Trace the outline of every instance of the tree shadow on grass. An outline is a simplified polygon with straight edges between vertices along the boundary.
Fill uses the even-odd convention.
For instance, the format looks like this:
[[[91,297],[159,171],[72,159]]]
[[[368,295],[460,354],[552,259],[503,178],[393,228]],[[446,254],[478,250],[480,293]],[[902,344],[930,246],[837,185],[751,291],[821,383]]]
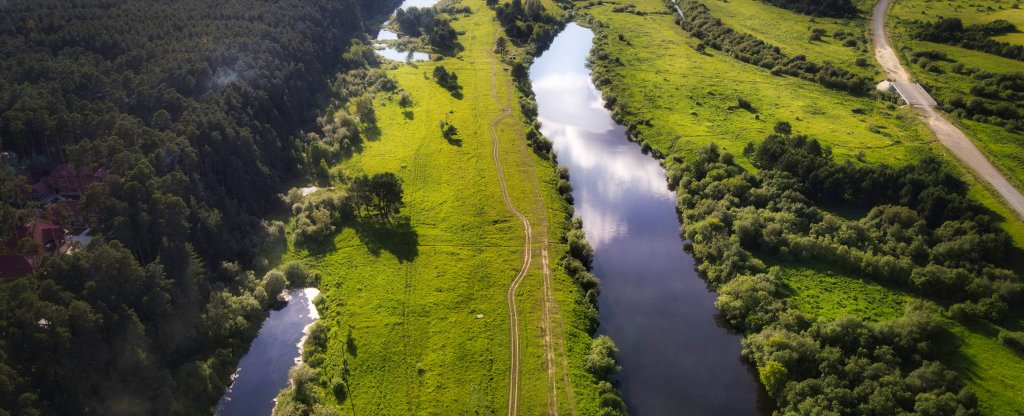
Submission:
[[[404,110],[402,113],[405,118],[409,120],[413,120],[415,117],[413,111],[409,110]]]
[[[374,221],[361,221],[351,225],[361,243],[365,245],[372,255],[379,256],[383,250],[393,254],[401,263],[413,261],[418,255],[418,234],[412,226],[408,218],[403,216],[396,219],[389,223]]]
[[[448,143],[449,144],[457,147],[461,147],[463,142],[463,140],[456,136],[454,136],[449,138],[445,138],[445,139]]]
[[[371,142],[380,139],[382,132],[380,128],[375,124],[366,126],[363,130],[363,134],[366,140]]]
[[[941,362],[953,370],[959,373],[966,378],[977,379],[979,376],[977,361],[963,353],[964,340],[944,325],[937,335],[932,341],[934,344],[937,355]]]

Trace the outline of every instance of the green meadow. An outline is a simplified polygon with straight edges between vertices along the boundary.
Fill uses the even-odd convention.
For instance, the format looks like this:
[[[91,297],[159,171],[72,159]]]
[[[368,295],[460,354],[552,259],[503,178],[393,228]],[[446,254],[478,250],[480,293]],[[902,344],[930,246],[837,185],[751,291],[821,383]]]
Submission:
[[[453,22],[464,50],[456,56],[428,62],[389,65],[388,74],[414,100],[410,108],[399,107],[397,94],[378,94],[374,100],[378,129],[356,154],[333,169],[349,174],[395,172],[403,181],[405,206],[393,227],[348,227],[339,232],[332,245],[311,251],[292,247],[287,258],[304,262],[322,274],[321,316],[331,332],[324,372],[340,372],[346,364],[350,373],[347,398],[322,397],[346,414],[404,415],[499,414],[507,410],[510,366],[510,326],[506,292],[523,259],[523,231],[519,221],[503,206],[488,124],[516,99],[509,75],[491,49],[500,29],[483,0],[462,0],[473,12]],[[498,151],[513,204],[530,219],[534,229],[533,263],[517,292],[521,351],[520,414],[542,414],[548,407],[548,369],[543,342],[541,243],[549,241],[554,296],[557,306],[552,322],[557,398],[560,414],[595,414],[598,405],[595,381],[582,367],[591,342],[578,306],[583,294],[557,264],[566,249],[559,239],[568,225],[569,208],[556,193],[557,175],[552,162],[537,156],[525,144],[523,118],[514,104],[515,113],[496,126],[500,142]],[[440,87],[429,75],[438,64],[457,74],[462,90],[458,98]],[[438,124],[446,120],[459,130],[451,141],[443,138]]]
[[[638,126],[645,140],[664,154],[687,153],[713,140],[738,155],[748,142],[758,142],[770,133],[776,121],[789,121],[796,131],[817,137],[833,147],[835,154],[842,159],[853,159],[862,151],[867,162],[907,163],[933,151],[926,129],[910,111],[867,97],[856,97],[795,78],[772,76],[769,71],[737,61],[720,52],[709,50],[702,54],[695,50],[698,41],[674,24],[672,15],[664,14],[639,15],[613,12],[611,3],[583,9],[606,25],[607,38],[601,41],[622,64],[609,71],[610,82],[606,92],[629,104],[627,113],[632,120],[651,121]],[[637,9],[651,12],[664,10],[662,2],[654,0],[635,0]],[[752,103],[752,112],[737,107],[738,96]],[[621,33],[626,41],[616,38]]]
[[[958,73],[952,69],[958,64],[995,73],[1014,73],[1024,71],[1024,62],[1009,59],[986,53],[949,45],[913,40],[905,27],[913,20],[932,21],[942,17],[959,17],[967,24],[983,23],[998,19],[1006,19],[1024,28],[1024,10],[1014,9],[1011,2],[1002,2],[997,0],[973,2],[969,5],[958,2],[915,0],[901,0],[894,4],[888,26],[896,49],[909,48],[913,51],[939,51],[950,58],[944,61],[933,61],[940,71],[930,71],[909,62],[909,58],[905,53],[900,57],[904,65],[930,92],[938,102],[943,103],[955,96],[970,97],[970,89],[979,82],[968,75]],[[1024,187],[1024,135],[994,125],[956,118],[955,121],[1001,171],[1018,187]],[[1022,34],[1017,33],[1006,36],[1017,36]]]
[[[897,17],[910,20],[933,21],[937,20],[941,17],[953,17],[960,18],[965,25],[988,23],[997,20],[1006,20],[1020,28],[1024,28],[1024,10],[1019,8],[1020,3],[1012,0],[973,0],[969,2],[941,0],[902,0],[896,2],[891,13]],[[1017,44],[1024,44],[1024,33],[1018,32],[994,37],[997,40]]]
[[[850,19],[839,19],[808,16],[773,6],[758,0],[702,0],[714,16],[736,30],[750,34],[777,47],[788,56],[805,55],[809,61],[821,63],[827,61],[862,75],[873,78],[880,77],[881,72],[871,54],[870,43],[864,31],[866,20],[862,18]],[[812,29],[823,29],[825,33],[820,40],[811,40]],[[857,65],[857,58],[862,58],[863,65]],[[847,34],[837,36],[837,32]]]
[[[870,97],[856,97],[798,79],[772,76],[768,71],[737,61],[717,51],[696,52],[697,41],[676,25],[671,14],[637,14],[613,12],[614,5],[633,4],[638,11],[661,12],[666,8],[660,0],[632,0],[601,4],[578,2],[583,12],[599,22],[606,36],[596,40],[618,64],[600,68],[611,81],[601,87],[606,96],[622,102],[624,118],[636,124],[643,141],[663,156],[683,156],[712,141],[736,155],[739,163],[750,169],[750,162],[740,156],[746,143],[761,141],[778,121],[789,121],[796,132],[807,134],[832,147],[837,159],[860,163],[910,164],[927,155],[938,155],[957,168],[970,187],[970,196],[986,205],[1012,237],[1017,247],[1024,247],[1024,227],[995,194],[956,163],[911,110]],[[979,396],[983,415],[1012,415],[1024,413],[1024,358],[996,341],[997,326],[969,327],[941,317],[949,336],[942,343],[944,362],[959,373]],[[764,260],[781,268],[786,293],[791,304],[802,311],[828,319],[852,314],[874,322],[895,318],[915,296],[874,282],[866,276],[851,276],[818,264],[782,263]],[[856,30],[866,36],[866,20],[814,19],[769,6],[754,0],[705,0],[712,14],[734,28],[754,35],[791,54],[801,53],[816,61],[848,62],[864,52],[829,42],[808,43],[809,27],[824,27],[830,34],[837,30]],[[994,134],[989,153],[1004,145],[1006,154],[1013,153],[1017,145],[1008,138]],[[752,102],[754,110],[749,112],[736,107],[737,96]],[[1010,329],[1020,327],[1019,319],[1006,325]],[[859,4],[867,17],[870,4]]]

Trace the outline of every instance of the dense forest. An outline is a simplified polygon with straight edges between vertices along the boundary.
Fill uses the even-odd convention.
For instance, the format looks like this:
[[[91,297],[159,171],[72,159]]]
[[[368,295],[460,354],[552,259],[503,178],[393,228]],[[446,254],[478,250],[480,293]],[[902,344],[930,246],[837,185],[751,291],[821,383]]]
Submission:
[[[709,47],[729,55],[738,60],[770,70],[773,75],[787,75],[819,83],[825,87],[857,94],[866,94],[873,83],[871,79],[835,66],[828,62],[821,64],[807,61],[803,54],[791,57],[784,55],[779,48],[768,44],[754,36],[736,31],[711,15],[707,7],[695,0],[683,0],[678,3],[685,17],[676,17],[677,22],[682,28],[701,41],[698,47],[699,52]],[[674,10],[672,3],[666,2],[668,6]]]
[[[11,230],[38,213],[38,204],[18,197],[27,184],[62,164],[110,173],[82,193],[81,208],[98,237],[92,244],[70,256],[46,256],[31,277],[4,282],[0,297],[0,409],[13,414],[208,414],[282,283],[271,273],[262,278],[284,246],[284,224],[260,221],[261,216],[284,206],[275,195],[289,179],[303,173],[311,146],[298,131],[312,123],[338,65],[354,70],[365,64],[365,54],[345,53],[355,38],[364,38],[363,18],[387,14],[398,1],[343,0],[229,1],[44,1],[8,1],[0,18],[0,147],[18,156],[18,168],[3,166],[0,241],[12,238]],[[293,266],[288,276],[293,284],[302,284],[306,274]],[[343,95],[345,80],[335,81],[333,90]]]
[[[787,291],[778,270],[761,261],[821,261],[884,284],[903,288],[948,307],[948,313],[958,320],[999,320],[1023,300],[1024,285],[1013,271],[1005,268],[1011,248],[1006,234],[992,223],[985,210],[967,197],[967,187],[936,158],[897,168],[885,165],[865,166],[834,162],[830,150],[811,138],[793,134],[787,123],[780,123],[774,133],[758,146],[750,145],[745,152],[759,170],[749,173],[735,163],[732,155],[710,144],[689,159],[676,158],[666,161],[670,184],[677,189],[680,214],[701,272],[721,295],[716,303],[726,321],[749,335],[744,341],[744,356],[755,365],[767,390],[783,414],[892,414],[976,414],[977,397],[939,362],[936,341],[944,331],[930,305],[913,302],[899,319],[872,324],[857,318],[817,319],[802,313],[785,300]],[[841,218],[819,207],[844,205],[867,210],[860,219]]]
[[[808,15],[826,17],[852,17],[858,14],[858,10],[851,0],[764,0],[768,3],[781,8]]]

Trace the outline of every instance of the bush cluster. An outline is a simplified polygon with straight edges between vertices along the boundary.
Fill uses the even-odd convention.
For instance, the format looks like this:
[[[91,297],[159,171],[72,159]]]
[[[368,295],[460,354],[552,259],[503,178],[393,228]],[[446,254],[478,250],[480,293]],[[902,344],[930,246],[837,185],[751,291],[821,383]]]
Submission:
[[[1010,130],[1020,130],[1024,124],[1024,73],[1014,73],[1002,74],[964,68],[962,71],[965,75],[969,74],[975,82],[969,90],[970,97],[955,95],[948,98],[943,104],[944,109],[960,117],[1005,127]]]
[[[457,33],[452,27],[449,19],[436,9],[427,7],[422,8],[411,7],[407,9],[398,8],[393,18],[401,33],[414,37],[426,36],[427,42],[437,50],[442,51],[454,51],[457,45]]]
[[[1010,247],[1007,236],[991,222],[981,207],[967,198],[967,186],[935,159],[925,159],[914,165],[895,168],[886,165],[864,166],[834,162],[830,150],[809,137],[793,135],[782,125],[776,133],[746,151],[759,171],[753,174],[734,164],[732,156],[710,144],[688,160],[677,158],[665,161],[670,183],[677,191],[679,210],[700,271],[720,294],[716,304],[726,321],[749,334],[744,343],[744,354],[758,369],[761,380],[783,413],[810,414],[821,412],[891,414],[911,411],[926,414],[976,414],[977,401],[974,395],[936,361],[936,351],[931,341],[943,331],[923,305],[912,304],[902,318],[876,325],[851,317],[829,320],[807,317],[790,306],[778,269],[769,269],[754,255],[796,260],[825,262],[854,274],[895,285],[945,303],[954,303],[949,313],[964,319],[1001,319],[1009,306],[1020,303],[1024,287],[1014,273],[1001,266]],[[867,215],[857,220],[843,219],[817,207],[843,205],[867,209]]]
[[[586,370],[598,380],[599,404],[598,416],[623,416],[627,415],[625,404],[615,387],[615,382],[613,378],[621,369],[617,362],[618,349],[611,338],[604,334],[595,338],[592,342],[590,354],[586,357],[585,366]]]
[[[453,71],[448,71],[443,65],[439,65],[434,68],[432,75],[436,83],[443,88],[453,94],[455,94],[461,90],[461,87],[458,83],[458,75]]]
[[[870,79],[835,66],[830,63],[819,64],[807,61],[803,55],[788,57],[777,47],[768,44],[749,34],[739,32],[726,25],[719,19],[712,16],[707,7],[695,0],[683,0],[678,3],[685,17],[677,17],[676,20],[682,28],[701,41],[703,45],[728,54],[738,60],[770,70],[773,75],[788,75],[819,83],[829,88],[857,94],[866,94],[873,84]],[[666,2],[670,7],[675,8],[671,2]]]
[[[722,162],[729,158],[711,146],[698,156],[705,164],[684,163],[673,166],[672,177],[680,188],[680,203],[687,225],[686,234],[694,244],[694,255],[703,262],[700,267],[713,285],[722,284],[737,274],[762,272],[763,266],[750,251],[791,259],[816,259],[855,273],[900,286],[935,299],[957,303],[950,311],[961,318],[1000,319],[1007,311],[1007,305],[1020,301],[1024,287],[1014,273],[1002,266],[1010,246],[1008,236],[992,222],[982,207],[967,198],[967,186],[936,159],[927,157],[914,165],[895,168],[886,165],[862,166],[835,163],[828,148],[823,148],[816,140],[802,136],[774,134],[766,139],[751,155],[760,172],[751,175],[732,163]],[[818,209],[817,205],[853,205],[869,211],[860,220],[847,220]]]
[[[1024,60],[1024,46],[994,40],[992,37],[1014,32],[1018,30],[1011,22],[1004,20],[996,20],[988,23],[971,25],[965,27],[959,18],[941,18],[934,22],[916,22],[912,34],[916,39],[949,44],[993,54],[1016,60]]]
[[[858,14],[858,10],[851,0],[763,0],[766,2],[775,6],[807,15],[825,17],[854,17]]]
[[[547,49],[561,27],[561,22],[547,11],[540,0],[513,0],[508,3],[500,3],[496,0],[487,0],[487,4],[494,9],[499,22],[502,26],[506,35],[515,45],[527,48],[526,53],[531,56]]]

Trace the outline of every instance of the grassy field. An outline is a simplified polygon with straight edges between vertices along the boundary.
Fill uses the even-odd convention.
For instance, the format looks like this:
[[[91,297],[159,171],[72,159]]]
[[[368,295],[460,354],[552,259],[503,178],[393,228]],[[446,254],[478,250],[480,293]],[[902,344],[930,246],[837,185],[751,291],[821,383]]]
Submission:
[[[1021,356],[999,343],[995,338],[1001,328],[988,323],[968,326],[940,317],[940,321],[948,330],[947,337],[936,341],[943,352],[945,364],[959,373],[966,383],[973,388],[980,398],[980,409],[983,415],[1013,416],[1024,413],[1024,400],[1021,396],[1022,376],[1024,372],[1024,360]],[[909,301],[915,298],[898,289],[883,286],[871,281],[831,271],[820,265],[811,267],[781,263],[783,270],[783,280],[789,289],[789,298],[801,312],[831,320],[844,315],[854,315],[873,321],[881,321],[899,316]],[[1019,317],[1017,323],[1006,329],[1019,330]]]
[[[782,275],[791,299],[799,310],[805,313],[829,319],[833,319],[846,315],[858,316],[871,321],[882,321],[900,316],[911,296],[893,288],[883,286],[870,280],[862,279],[829,270],[826,265],[807,265],[780,263]]]
[[[487,124],[502,114],[502,107],[515,93],[499,62],[493,69],[500,106],[492,96],[492,47],[498,28],[483,0],[462,0],[474,13],[453,23],[465,51],[436,63],[396,64],[387,72],[413,98],[414,107],[401,109],[395,96],[377,95],[375,102],[380,137],[364,144],[363,151],[341,165],[347,174],[394,172],[403,180],[406,206],[396,227],[382,228],[364,227],[346,228],[334,238],[334,247],[316,253],[294,248],[287,257],[305,262],[322,273],[323,321],[332,329],[325,371],[338,372],[346,358],[351,373],[347,400],[339,404],[332,395],[323,399],[338,406],[343,414],[405,415],[502,414],[507,407],[509,372],[509,320],[505,293],[522,260],[522,228],[503,204]],[[556,262],[566,250],[558,239],[567,226],[566,207],[555,190],[557,179],[553,164],[534,155],[522,142],[522,117],[512,117],[498,126],[501,156],[512,200],[533,224],[535,243],[550,240],[551,259]],[[597,406],[596,386],[582,364],[591,342],[576,307],[579,290],[555,263],[551,267],[559,313],[553,317],[559,414],[594,414]],[[543,414],[547,406],[547,369],[542,341],[542,268],[536,260],[518,291],[521,339],[520,414]],[[429,78],[436,64],[458,74],[463,97],[455,98]],[[452,141],[444,140],[437,125],[445,118],[458,128],[458,136]],[[540,259],[540,244],[534,245],[534,259]]]
[[[584,9],[607,25],[607,43],[612,54],[623,64],[611,73],[612,86],[609,90],[626,103],[646,103],[629,107],[628,112],[637,120],[651,120],[650,125],[640,125],[640,131],[651,145],[667,154],[689,152],[710,141],[715,141],[738,155],[746,143],[759,141],[769,134],[777,121],[789,121],[796,131],[823,139],[840,158],[851,159],[863,150],[869,162],[907,163],[931,151],[926,131],[909,109],[899,109],[873,99],[856,97],[795,78],[773,76],[766,70],[734,60],[716,51],[700,54],[694,48],[698,42],[675,24],[671,15],[640,15],[611,12],[611,4]],[[638,10],[659,11],[665,8],[658,0],[635,0]],[[754,112],[737,108],[737,98],[741,96],[752,103]],[[872,149],[885,149],[885,152],[868,152]],[[627,42],[616,39],[621,33]]]
[[[1020,29],[1024,29],[1024,10],[1019,8],[1019,2],[1012,0],[973,0],[969,2],[965,2],[942,0],[910,0],[908,1],[897,1],[892,12],[896,16],[910,20],[933,21],[937,20],[941,17],[956,17],[961,19],[965,25],[988,23],[995,20],[1005,20],[1011,22]],[[1024,33],[1018,32],[995,37],[996,40],[1017,44],[1024,44]]]
[[[867,23],[866,14],[855,19],[841,19],[813,17],[776,7],[759,0],[702,0],[714,16],[733,28],[750,34],[774,46],[778,46],[782,52],[790,56],[805,55],[810,61],[820,63],[828,61],[859,74],[874,78],[881,77],[881,72],[871,55],[870,40],[863,34]],[[809,41],[813,29],[822,29],[827,32],[820,41]],[[850,35],[841,40],[833,37],[838,32],[843,32]],[[843,46],[850,38],[857,41],[856,46]],[[858,58],[863,58],[867,65],[861,66],[855,65]]]
[[[915,51],[938,51],[946,54],[951,60],[933,62],[941,68],[941,72],[931,72],[909,62],[906,57],[902,57],[904,65],[923,84],[929,87],[933,96],[941,103],[954,96],[970,97],[970,88],[979,82],[969,76],[956,73],[952,68],[959,62],[966,66],[996,73],[1024,72],[1024,62],[1009,59],[990,54],[948,45],[912,40],[905,29],[907,22],[915,20],[933,20],[939,17],[958,17],[964,20],[965,24],[980,23],[1002,18],[1021,24],[1024,19],[1024,10],[1010,8],[1012,3],[995,0],[972,2],[970,6],[953,2],[918,0],[902,0],[895,3],[890,13],[892,18],[888,25],[896,48],[908,47]],[[956,120],[958,124],[1000,170],[1018,187],[1024,188],[1024,135],[993,125],[967,120]]]
[[[713,141],[739,156],[745,143],[761,141],[779,119],[791,122],[795,131],[812,135],[833,148],[838,159],[864,163],[910,164],[924,155],[938,155],[957,167],[971,188],[970,195],[988,207],[1021,248],[1024,244],[1024,227],[992,191],[981,184],[953,160],[912,112],[873,99],[852,97],[802,80],[772,76],[767,72],[712,51],[704,55],[693,50],[697,42],[672,22],[672,15],[613,13],[611,3],[583,8],[603,25],[606,38],[597,40],[621,63],[608,69],[611,81],[603,90],[626,104],[626,119],[636,123],[647,144],[666,156],[682,155]],[[1024,412],[1024,359],[996,341],[997,328],[969,328],[943,318],[950,335],[944,344],[946,364],[957,371],[978,394],[984,415],[1012,415]],[[821,265],[776,263],[781,266],[788,296],[798,309],[827,319],[849,314],[878,322],[899,315],[912,295],[861,278],[831,271]],[[771,11],[752,0],[704,0],[714,15],[777,46],[798,49],[806,42],[808,18],[781,10]],[[660,0],[627,0],[615,4],[635,4],[638,10],[659,11],[664,7]],[[812,45],[806,55],[819,54],[823,62],[831,51],[826,45]],[[752,102],[756,111],[749,112],[735,108],[738,95]],[[801,31],[799,36],[779,34],[777,27]],[[843,52],[831,61],[849,59],[849,50]],[[739,163],[749,165],[745,158],[738,157]]]

